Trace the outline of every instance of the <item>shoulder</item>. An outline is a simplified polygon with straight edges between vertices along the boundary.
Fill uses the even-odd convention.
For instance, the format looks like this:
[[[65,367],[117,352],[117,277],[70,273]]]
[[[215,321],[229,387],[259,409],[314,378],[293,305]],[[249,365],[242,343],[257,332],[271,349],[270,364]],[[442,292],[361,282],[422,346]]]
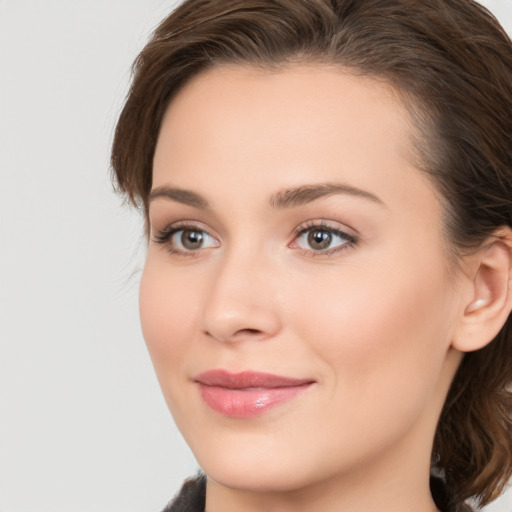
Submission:
[[[199,473],[196,477],[192,478],[186,480],[178,494],[173,499],[164,509],[162,512],[204,512],[205,505],[206,483],[206,475]]]

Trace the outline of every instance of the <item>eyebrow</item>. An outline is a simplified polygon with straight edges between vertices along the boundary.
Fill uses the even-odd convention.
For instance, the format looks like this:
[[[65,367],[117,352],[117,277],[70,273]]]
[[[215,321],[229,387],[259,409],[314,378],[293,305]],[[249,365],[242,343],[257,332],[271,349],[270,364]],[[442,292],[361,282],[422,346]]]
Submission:
[[[276,193],[271,196],[269,203],[272,209],[285,209],[300,206],[322,198],[338,194],[348,195],[363,198],[384,206],[384,202],[377,196],[369,192],[344,183],[324,183],[318,184],[303,185],[283,190]],[[200,195],[189,190],[165,186],[161,186],[152,190],[149,197],[150,201],[160,198],[164,198],[199,209],[204,210],[210,209],[210,205],[206,199]]]
[[[338,194],[354,196],[363,198],[384,206],[384,202],[377,196],[369,192],[344,183],[324,183],[320,184],[305,185],[281,191],[275,194],[271,197],[270,204],[272,208],[277,209],[291,208],[303,205],[314,201],[318,199]]]
[[[151,201],[160,198],[170,199],[179,203],[203,210],[206,210],[210,208],[208,201],[198,194],[189,190],[165,186],[161,186],[152,190],[149,196],[149,201]]]

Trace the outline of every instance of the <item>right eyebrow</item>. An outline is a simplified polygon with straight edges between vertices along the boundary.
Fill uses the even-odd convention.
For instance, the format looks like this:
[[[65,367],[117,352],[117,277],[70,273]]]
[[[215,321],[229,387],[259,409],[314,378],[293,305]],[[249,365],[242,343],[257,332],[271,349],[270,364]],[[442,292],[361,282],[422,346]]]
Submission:
[[[210,206],[207,200],[198,194],[189,190],[165,186],[161,186],[152,190],[149,196],[149,202],[158,198],[164,198],[170,200],[196,208],[204,210],[210,209]]]

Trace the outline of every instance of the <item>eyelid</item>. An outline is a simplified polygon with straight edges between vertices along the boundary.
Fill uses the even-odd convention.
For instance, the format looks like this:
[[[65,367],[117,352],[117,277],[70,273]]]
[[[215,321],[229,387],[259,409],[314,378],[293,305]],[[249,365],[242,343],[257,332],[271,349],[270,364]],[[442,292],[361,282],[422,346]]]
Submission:
[[[336,221],[332,221],[324,219],[319,219],[317,220],[309,220],[300,224],[295,228],[293,232],[293,236],[296,237],[310,230],[315,229],[324,230],[335,233],[339,234],[355,241],[358,239],[358,235],[354,233],[355,229],[340,225],[340,223]]]
[[[215,241],[216,243],[215,247],[221,246],[220,245],[219,237],[211,233],[211,230],[202,223],[198,221],[188,220],[182,220],[167,224],[164,228],[152,232],[151,241],[157,244],[165,246],[166,250],[172,254],[175,255],[187,257],[196,257],[206,250],[211,249],[211,247],[200,248],[196,250],[184,250],[176,247],[171,244],[171,240],[174,234],[180,231],[186,230],[202,232]]]
[[[301,224],[295,228],[292,241],[288,246],[294,249],[301,250],[305,255],[317,257],[333,255],[348,249],[359,243],[359,237],[338,226],[334,226],[323,219],[311,220]],[[341,244],[329,249],[322,250],[304,249],[297,246],[297,239],[312,230],[325,231],[329,232],[346,240],[346,243]]]
[[[287,244],[289,248],[300,250],[302,254],[314,256],[328,256],[332,254],[338,253],[352,247],[359,242],[359,237],[349,232],[354,229],[345,229],[339,225],[336,221],[321,219],[317,220],[309,220],[298,225],[293,232],[293,239]],[[203,252],[220,246],[219,236],[212,232],[210,228],[199,221],[191,220],[182,220],[168,223],[163,229],[152,231],[151,238],[152,242],[164,246],[168,252],[174,255],[189,257],[195,257],[200,256]],[[306,249],[298,246],[297,239],[312,230],[326,231],[347,241],[325,250]],[[196,250],[185,250],[178,248],[171,243],[172,236],[182,230],[188,230],[195,231],[205,232],[204,233],[216,242],[215,246],[201,247]],[[334,227],[333,223],[338,224]]]
[[[215,238],[219,238],[217,236],[211,233],[211,229],[200,221],[190,220],[179,220],[177,221],[169,222],[159,229],[155,229],[152,226],[151,233],[151,237],[154,242],[158,237],[163,236],[172,232],[175,232],[181,229],[188,229],[192,230],[203,231]]]

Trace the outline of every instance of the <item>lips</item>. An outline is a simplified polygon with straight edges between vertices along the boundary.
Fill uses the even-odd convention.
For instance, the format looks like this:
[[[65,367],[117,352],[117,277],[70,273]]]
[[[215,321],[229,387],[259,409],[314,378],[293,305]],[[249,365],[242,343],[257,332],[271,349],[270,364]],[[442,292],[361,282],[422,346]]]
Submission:
[[[198,375],[194,380],[198,383],[203,400],[211,409],[225,416],[236,418],[247,418],[262,414],[273,407],[293,399],[311,386],[315,382],[310,379],[297,379],[266,373],[247,371],[239,373],[233,373],[223,370],[211,370]]]

